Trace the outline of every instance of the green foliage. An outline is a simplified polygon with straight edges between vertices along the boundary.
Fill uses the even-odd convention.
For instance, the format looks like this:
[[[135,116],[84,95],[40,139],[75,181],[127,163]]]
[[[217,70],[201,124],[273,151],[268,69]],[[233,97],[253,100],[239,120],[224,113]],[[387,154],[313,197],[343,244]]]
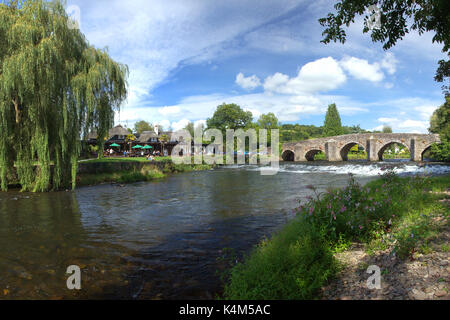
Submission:
[[[127,67],[113,61],[106,52],[90,46],[81,32],[68,26],[68,17],[62,4],[58,1],[28,0],[30,1],[11,1],[8,5],[0,4],[0,88],[0,170],[1,190],[7,190],[9,173],[15,164],[23,191],[32,191],[36,192],[69,187],[75,188],[78,159],[81,148],[81,138],[93,129],[98,132],[99,149],[103,150],[104,140],[113,123],[115,111],[126,96],[126,83]],[[54,163],[53,174],[51,168]]]
[[[369,6],[375,4],[381,9],[381,28],[369,29],[367,23],[364,24],[363,33],[371,32],[371,37],[373,42],[382,42],[385,50],[390,49],[411,30],[416,30],[421,34],[428,30],[434,32],[433,42],[442,43],[443,47],[442,51],[448,53],[450,46],[450,20],[447,13],[450,12],[450,2],[446,0],[423,0],[419,1],[387,0],[382,1],[376,0],[372,1],[368,0],[342,0],[335,4],[336,13],[329,13],[327,17],[319,19],[320,24],[326,28],[323,34],[324,38],[321,42],[326,43],[332,42],[330,41],[345,43],[346,39],[346,32],[343,28],[343,25],[349,27],[351,23],[354,23],[357,15],[365,15],[365,23],[370,18],[367,14]],[[440,60],[436,74],[435,81],[442,82],[450,76],[450,61]],[[444,84],[443,90],[448,94],[449,86]]]
[[[432,157],[438,160],[450,162],[450,97],[446,97],[446,100],[444,104],[434,112],[431,118],[429,131],[433,133],[437,133],[440,135],[441,143],[432,145],[431,149]]]
[[[344,132],[342,128],[341,119],[339,113],[337,109],[336,104],[333,104],[329,105],[328,110],[326,114],[324,126],[323,130],[323,134],[325,137],[342,135]]]
[[[259,118],[257,122],[257,126],[262,129],[268,129],[266,130],[273,129],[278,129],[280,126],[280,124],[277,117],[276,117],[274,113],[269,113],[267,114],[262,114]]]
[[[287,124],[283,124],[280,129],[280,142],[286,142],[299,141],[308,139],[313,138],[318,138],[322,136],[323,132],[323,127],[317,127],[313,125]]]
[[[265,240],[248,256],[232,267],[230,278],[225,287],[224,297],[228,299],[310,299],[318,298],[318,291],[336,271],[338,266],[332,257],[333,253],[345,251],[355,241],[366,243],[369,253],[391,247],[394,253],[401,258],[410,257],[417,248],[423,247],[422,241],[426,241],[436,234],[437,227],[432,218],[438,215],[448,218],[448,209],[445,204],[439,202],[437,196],[427,192],[431,189],[435,191],[446,191],[450,182],[450,176],[438,177],[423,177],[399,178],[390,168],[386,168],[382,178],[371,182],[364,187],[356,183],[351,175],[348,187],[341,190],[332,190],[318,194],[313,186],[309,186],[315,193],[315,197],[311,197],[307,203],[296,209],[297,217],[289,223],[270,240]]]
[[[351,134],[364,133],[368,133],[369,131],[362,129],[359,124],[358,125],[350,126],[352,127],[345,126],[341,127],[343,128],[343,134]]]
[[[224,295],[226,299],[260,300],[291,299],[312,299],[316,297],[318,289],[335,273],[336,267],[331,251],[322,233],[318,230],[300,220],[295,220],[289,224],[269,241],[263,241],[243,262],[239,263],[232,269],[230,281],[225,288]]]
[[[225,136],[226,129],[231,129],[235,130],[240,129],[244,129],[250,126],[252,121],[253,116],[251,112],[242,110],[241,107],[235,104],[225,104],[218,106],[212,118],[207,119],[207,128],[215,128],[221,130]]]
[[[383,127],[382,132],[385,133],[393,133],[392,127],[386,125],[384,126]]]
[[[145,131],[153,131],[154,129],[152,125],[146,121],[139,121],[135,123],[134,127],[134,131],[136,134],[140,134]]]
[[[267,130],[267,142],[269,147],[270,147],[272,143],[271,138],[272,138],[272,134],[271,130],[278,129],[280,128],[280,124],[277,117],[276,117],[274,113],[270,113],[266,114],[262,114],[256,123],[257,133],[259,137],[259,129],[263,129]]]

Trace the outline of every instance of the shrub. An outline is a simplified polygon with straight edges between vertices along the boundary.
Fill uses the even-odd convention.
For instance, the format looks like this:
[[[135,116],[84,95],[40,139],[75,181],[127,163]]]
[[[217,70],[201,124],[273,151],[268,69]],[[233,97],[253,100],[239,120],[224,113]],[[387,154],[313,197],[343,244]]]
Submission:
[[[224,295],[228,299],[308,299],[314,299],[317,295],[317,290],[336,272],[336,266],[330,249],[322,233],[303,220],[297,219],[288,224],[284,229],[269,241],[265,240],[255,249],[251,255],[245,258],[243,262],[237,264],[232,270],[230,282],[226,285]]]

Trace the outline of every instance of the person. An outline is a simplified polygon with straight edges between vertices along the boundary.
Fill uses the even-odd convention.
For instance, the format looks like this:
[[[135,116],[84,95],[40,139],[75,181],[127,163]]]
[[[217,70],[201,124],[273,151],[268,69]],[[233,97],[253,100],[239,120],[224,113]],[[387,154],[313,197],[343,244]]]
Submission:
[[[114,152],[112,148],[110,150],[110,156],[112,156]]]
[[[127,157],[127,152],[126,149],[123,153],[124,157]]]

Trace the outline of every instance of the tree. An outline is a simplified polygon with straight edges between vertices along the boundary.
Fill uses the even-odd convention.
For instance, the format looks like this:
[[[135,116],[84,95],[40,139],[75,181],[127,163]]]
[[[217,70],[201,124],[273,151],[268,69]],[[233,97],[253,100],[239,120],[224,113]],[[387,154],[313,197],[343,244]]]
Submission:
[[[271,129],[279,129],[280,125],[280,124],[277,117],[276,117],[274,113],[270,113],[266,114],[262,114],[259,118],[257,122],[258,127],[264,129],[270,130]]]
[[[114,112],[118,110],[127,93],[126,77],[128,72],[127,67],[112,60],[105,50],[99,50],[89,45],[83,34],[77,29],[69,28],[69,19],[62,4],[58,1],[28,0],[30,1],[13,1],[0,3],[0,177],[2,190],[7,190],[9,176],[15,168],[23,191],[32,191],[36,192],[69,187],[75,188],[78,162],[82,141],[90,131],[97,131],[99,150],[103,150],[105,139],[114,122]]]
[[[393,133],[392,127],[385,125],[384,124],[382,131],[384,133]]]
[[[256,125],[257,125],[258,134],[259,136],[259,129],[266,129],[267,131],[267,138],[268,146],[271,146],[271,130],[274,129],[278,129],[280,128],[280,124],[277,117],[276,117],[274,113],[269,113],[267,114],[262,114],[259,118]]]
[[[381,17],[380,16],[381,27],[370,30],[368,23],[372,17],[365,16],[365,24],[363,30],[364,33],[371,31],[371,37],[373,42],[382,42],[385,50],[390,49],[411,30],[417,30],[421,35],[426,31],[431,31],[435,32],[433,42],[443,44],[442,52],[449,54],[450,42],[450,20],[449,16],[450,8],[450,2],[446,0],[347,0],[342,0],[335,4],[336,13],[329,13],[327,17],[319,19],[319,23],[326,28],[323,33],[324,39],[321,41],[326,44],[332,41],[337,42],[345,43],[346,39],[346,33],[342,26],[348,26],[354,22],[356,16],[365,14],[372,5],[377,5],[380,11]],[[450,61],[440,60],[438,63],[439,66],[434,79],[439,82],[443,82],[450,77]],[[449,93],[449,84],[443,86],[443,90],[447,96]]]
[[[369,132],[366,130],[361,128],[359,124],[358,125],[354,125],[350,127],[346,126],[343,126],[343,133],[346,134],[352,134],[365,133]]]
[[[159,139],[161,143],[162,147],[162,154],[164,157],[164,148],[165,144],[167,144],[170,140],[169,136],[165,134],[164,134],[162,135],[161,135]]]
[[[227,129],[234,129],[234,130],[247,128],[251,124],[253,116],[251,112],[242,110],[241,107],[235,104],[225,104],[225,103],[219,106],[218,106],[212,118],[207,119],[207,128],[213,128],[220,129],[225,134]]]
[[[441,143],[432,145],[431,150],[432,156],[438,160],[445,161],[450,161],[450,97],[446,97],[446,100],[444,104],[434,112],[430,120],[430,126],[429,131],[432,133],[436,133],[440,135]]]
[[[136,136],[133,134],[131,133],[126,136],[125,141],[129,146],[129,150],[131,153],[132,147],[132,142],[136,140]]]
[[[136,122],[134,126],[134,131],[136,134],[140,134],[145,131],[153,131],[154,129],[153,127],[149,122],[145,121],[141,120],[143,121]]]
[[[328,110],[326,114],[324,126],[323,133],[325,137],[342,135],[343,131],[341,123],[341,119],[339,113],[337,109],[336,104],[333,104],[329,105]]]
[[[194,137],[194,123],[190,122],[189,122],[184,129],[188,131],[190,133],[191,137]]]

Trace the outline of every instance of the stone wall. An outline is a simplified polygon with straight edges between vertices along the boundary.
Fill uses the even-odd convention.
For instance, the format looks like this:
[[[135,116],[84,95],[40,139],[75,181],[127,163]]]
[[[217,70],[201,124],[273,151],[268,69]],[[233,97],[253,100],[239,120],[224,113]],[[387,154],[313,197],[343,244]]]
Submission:
[[[351,147],[357,144],[363,147],[367,151],[369,161],[377,161],[382,160],[382,155],[385,149],[393,143],[398,143],[407,147],[411,154],[411,160],[416,161],[421,161],[424,151],[436,142],[440,142],[438,135],[432,134],[420,134],[384,133],[368,133],[364,134],[354,134],[330,137],[300,141],[300,142],[287,143],[283,145],[282,158],[285,159],[289,152],[293,152],[295,161],[308,161],[313,160],[315,154],[320,151],[324,152],[328,161],[343,161],[347,160],[347,154]]]

